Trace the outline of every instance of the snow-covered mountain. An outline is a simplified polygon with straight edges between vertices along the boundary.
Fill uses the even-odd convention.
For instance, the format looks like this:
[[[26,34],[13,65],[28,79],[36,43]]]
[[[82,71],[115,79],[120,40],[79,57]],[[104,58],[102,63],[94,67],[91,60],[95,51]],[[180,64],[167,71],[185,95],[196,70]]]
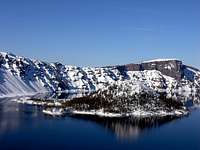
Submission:
[[[165,90],[169,93],[175,90],[180,91],[195,91],[199,87],[200,83],[200,71],[196,68],[185,65],[180,61],[175,59],[162,59],[144,62],[140,64],[136,64],[120,65],[104,67],[81,67],[64,65],[60,63],[49,63],[42,61],[29,59],[27,58],[18,56],[8,53],[0,52],[0,96],[4,97],[22,95],[32,95],[38,93],[61,91],[75,92],[82,91],[96,91],[99,89],[104,89],[114,84],[123,85],[127,85],[122,82],[127,82],[131,85],[135,86],[142,85],[142,86],[155,91],[161,91]]]

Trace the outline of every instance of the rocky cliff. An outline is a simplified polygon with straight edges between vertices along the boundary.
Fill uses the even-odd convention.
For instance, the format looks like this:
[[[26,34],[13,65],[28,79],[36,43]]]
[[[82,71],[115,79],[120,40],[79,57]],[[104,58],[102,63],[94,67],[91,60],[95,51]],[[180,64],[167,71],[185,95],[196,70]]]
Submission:
[[[134,82],[139,84],[140,83],[155,90],[168,90],[168,91],[176,89],[187,89],[193,90],[199,86],[199,82],[200,74],[198,69],[184,65],[181,61],[173,59],[148,61],[140,64],[131,64],[118,66],[104,67],[81,67],[64,65],[60,63],[49,63],[42,61],[34,60],[23,57],[17,56],[12,54],[0,52],[0,96],[12,96],[19,95],[34,94],[39,92],[66,91],[70,92],[87,91],[94,91],[105,88],[112,84],[116,83],[121,84],[121,82],[128,81]]]
[[[123,70],[130,71],[137,71],[152,70],[156,70],[160,71],[163,75],[166,75],[176,79],[176,80],[180,80],[184,77],[184,73],[183,69],[187,67],[184,65],[183,65],[182,61],[174,59],[158,59],[160,60],[147,61],[140,64],[128,64],[126,65],[118,66],[118,68],[123,68]],[[196,70],[198,70],[197,68]]]

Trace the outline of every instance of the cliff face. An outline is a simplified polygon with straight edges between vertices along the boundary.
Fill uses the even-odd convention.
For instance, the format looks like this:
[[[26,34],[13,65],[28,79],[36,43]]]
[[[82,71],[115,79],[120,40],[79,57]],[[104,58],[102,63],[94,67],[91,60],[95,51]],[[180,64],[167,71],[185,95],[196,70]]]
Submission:
[[[49,63],[41,61],[29,59],[11,54],[5,53],[0,53],[0,96],[8,96],[8,94],[12,96],[17,95],[23,95],[31,93],[39,92],[54,91],[61,91],[65,90],[70,91],[77,91],[81,90],[94,91],[105,88],[114,83],[121,84],[122,82],[129,81],[139,84],[142,82],[144,85],[154,89],[176,89],[182,87],[186,85],[190,85],[190,87],[199,86],[200,84],[200,74],[199,70],[182,64],[182,62],[178,60],[157,60],[146,62],[139,64],[131,64],[118,66],[102,67],[80,67],[64,65],[60,63]]]
[[[181,80],[183,77],[183,72],[184,64],[183,66],[182,61],[176,60],[158,60],[153,61],[150,61],[139,64],[130,64],[119,66],[117,67],[128,71],[138,71],[151,70],[155,70],[159,71],[164,75],[166,75],[176,79],[177,80]]]

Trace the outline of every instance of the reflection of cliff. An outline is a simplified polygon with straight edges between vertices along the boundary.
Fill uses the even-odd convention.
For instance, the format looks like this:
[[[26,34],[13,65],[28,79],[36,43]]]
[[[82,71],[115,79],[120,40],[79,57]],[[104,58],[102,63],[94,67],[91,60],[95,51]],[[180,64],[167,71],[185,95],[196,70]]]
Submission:
[[[145,129],[149,129],[154,127],[158,127],[162,125],[175,119],[175,117],[169,117],[160,118],[156,117],[146,118],[106,118],[91,116],[75,115],[70,117],[81,119],[94,122],[102,126],[108,131],[113,133],[118,139],[123,140],[133,140],[139,137]]]
[[[8,98],[9,99],[0,99],[0,135],[6,133],[6,132],[14,130],[19,127],[23,120],[23,116],[27,114],[27,113],[33,116],[36,116],[37,118],[38,112],[38,108],[29,106],[25,105],[21,105],[13,102]]]
[[[16,105],[11,104],[10,102],[5,99],[3,100],[1,100],[0,107],[0,134],[4,134],[3,133],[8,131],[17,127],[19,123],[19,115],[17,111],[16,112],[17,108]],[[15,117],[12,116],[14,115]]]

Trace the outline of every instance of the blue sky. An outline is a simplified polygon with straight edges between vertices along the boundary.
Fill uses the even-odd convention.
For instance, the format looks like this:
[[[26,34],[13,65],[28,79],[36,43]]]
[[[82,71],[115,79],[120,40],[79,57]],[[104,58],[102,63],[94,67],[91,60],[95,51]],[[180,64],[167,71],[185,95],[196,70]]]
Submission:
[[[1,51],[8,51],[20,55],[32,58],[36,58],[48,61],[59,61],[66,64],[85,66],[99,66],[117,64],[122,64],[157,58],[177,58],[185,61],[185,63],[200,67],[200,1],[198,0],[0,0],[0,47]]]

